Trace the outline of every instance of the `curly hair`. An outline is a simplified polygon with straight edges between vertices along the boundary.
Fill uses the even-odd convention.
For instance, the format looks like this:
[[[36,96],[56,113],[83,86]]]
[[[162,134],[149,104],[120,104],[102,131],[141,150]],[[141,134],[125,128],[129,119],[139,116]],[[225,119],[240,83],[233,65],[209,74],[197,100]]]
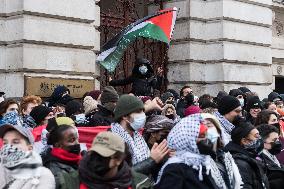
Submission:
[[[258,114],[255,122],[255,126],[257,126],[263,124],[268,124],[269,120],[271,115],[273,114],[277,117],[278,117],[277,113],[273,112],[275,111],[264,110],[262,111]]]
[[[269,137],[270,133],[275,132],[275,133],[279,133],[279,131],[275,126],[266,124],[262,124],[258,126],[257,127],[257,128],[261,137],[265,140],[266,139]]]
[[[20,105],[20,109],[21,113],[22,111],[27,109],[29,103],[32,103],[40,105],[42,103],[42,99],[40,97],[32,95],[28,96],[26,96],[22,98]]]

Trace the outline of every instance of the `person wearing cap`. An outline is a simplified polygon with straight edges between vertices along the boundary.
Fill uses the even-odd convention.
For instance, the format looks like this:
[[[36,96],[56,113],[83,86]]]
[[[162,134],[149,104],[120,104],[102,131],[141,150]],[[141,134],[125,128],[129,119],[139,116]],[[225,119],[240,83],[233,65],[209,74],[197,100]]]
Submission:
[[[36,124],[36,126],[39,126],[47,124],[49,119],[53,118],[54,116],[52,109],[48,107],[41,105],[34,107],[30,113],[30,115],[34,120],[34,121]]]
[[[69,189],[78,189],[79,185],[78,166],[81,159],[81,150],[80,145],[78,139],[78,133],[77,129],[73,126],[67,125],[61,125],[57,127],[54,127],[48,134],[47,140],[47,144],[53,146],[51,150],[47,151],[46,155],[43,158],[43,163],[45,167],[49,168],[55,177],[56,189],[60,189],[64,188]]]
[[[252,124],[254,125],[258,114],[260,113],[262,109],[262,105],[260,100],[258,96],[252,96],[247,98],[247,103],[246,107],[247,113],[246,120]]]
[[[55,189],[55,181],[54,177],[50,171],[46,168],[42,166],[42,162],[41,158],[37,153],[33,151],[34,138],[30,130],[23,127],[21,119],[19,115],[15,112],[10,112],[9,119],[4,118],[6,122],[0,126],[0,137],[3,141],[3,146],[0,151],[0,188],[11,189]]]
[[[100,189],[111,189],[115,188],[126,189],[132,188],[133,189],[152,188],[151,182],[146,176],[136,172],[132,171],[125,159],[126,157],[126,145],[123,139],[118,135],[114,133],[108,131],[99,133],[94,139],[91,147],[86,155],[80,163],[79,167],[80,189],[89,189],[93,188]]]
[[[98,104],[98,110],[94,115],[88,116],[89,126],[110,126],[110,125],[114,120],[113,121],[114,116],[114,113],[113,113],[117,102],[119,98],[119,96],[116,90],[111,86],[106,86],[102,92],[100,100],[101,104]]]
[[[219,100],[218,107],[218,112],[215,112],[214,114],[217,118],[219,121],[221,125],[221,129],[222,133],[221,137],[225,146],[230,140],[231,142],[231,132],[234,127],[235,127],[232,123],[236,118],[237,117],[241,115],[242,110],[240,102],[236,97],[230,96],[228,95],[223,97]]]
[[[124,79],[118,80],[112,80],[110,77],[110,82],[108,83],[112,86],[123,86],[127,85],[132,84],[132,89],[130,92],[137,96],[153,96],[154,91],[155,89],[159,90],[162,84],[163,76],[163,71],[160,67],[158,70],[158,75],[156,76],[154,75],[154,71],[151,65],[150,61],[144,58],[136,59],[136,63],[132,71],[132,75]]]
[[[243,188],[250,189],[264,189],[269,188],[269,185],[267,177],[260,162],[256,158],[261,154],[264,147],[264,144],[258,130],[250,123],[241,118],[237,118],[234,123],[236,127],[232,131],[231,136],[232,134],[232,140],[224,148],[225,151],[229,151],[232,155],[237,165],[244,184],[243,183]]]
[[[280,140],[279,139],[279,131],[277,128],[267,124],[262,124],[257,127],[258,130],[260,135],[264,141],[264,149],[261,157],[267,171],[268,181],[269,179],[270,188],[277,189],[283,188],[284,182],[284,165],[280,163],[276,157],[276,155],[280,153],[282,149],[282,144]]]
[[[119,99],[116,107],[114,111],[114,115],[115,123],[111,123],[111,131],[117,134],[122,137],[128,146],[132,160],[132,164],[137,171],[147,175],[151,174],[151,173],[158,163],[159,163],[165,158],[169,151],[166,140],[165,140],[159,144],[155,143],[151,149],[151,152],[142,136],[139,132],[144,126],[146,121],[146,116],[144,112],[144,105],[142,101],[138,98],[134,96],[130,95],[122,95]]]

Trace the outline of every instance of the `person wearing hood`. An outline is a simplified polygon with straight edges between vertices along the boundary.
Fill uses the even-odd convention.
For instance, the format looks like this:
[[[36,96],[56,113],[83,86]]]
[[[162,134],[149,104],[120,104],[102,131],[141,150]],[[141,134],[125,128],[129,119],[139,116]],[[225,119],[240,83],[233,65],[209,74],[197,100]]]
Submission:
[[[180,117],[178,116],[176,112],[176,108],[171,104],[166,104],[163,108],[162,113],[161,111],[161,115],[165,116],[170,119],[174,121],[174,123],[176,123],[180,121]]]
[[[33,151],[34,138],[30,130],[23,127],[20,116],[15,112],[11,112],[11,116],[6,120],[4,124],[0,125],[0,137],[3,141],[3,146],[0,151],[0,188],[7,189],[55,189],[55,181],[54,177],[50,171],[46,168],[42,166],[42,162],[41,158],[37,153]]]
[[[260,113],[262,109],[262,105],[260,100],[258,96],[250,96],[252,97],[248,97],[247,102],[246,108],[247,112],[246,120],[250,122],[253,126],[254,125],[258,114]]]
[[[113,117],[114,119],[114,113],[113,113],[116,106],[116,104],[119,98],[119,96],[116,90],[111,86],[106,86],[102,92],[100,102],[101,100],[101,105],[99,104],[97,105],[98,109],[98,111],[93,115],[87,116],[88,122],[89,120],[89,126],[110,126],[112,122],[114,122]]]
[[[242,116],[241,115],[242,110],[241,105],[238,99],[232,96],[228,96],[230,95],[226,96],[225,96],[219,100],[218,108],[218,112],[215,112],[214,114],[217,118],[219,121],[221,125],[221,129],[222,133],[221,137],[225,145],[231,141],[231,133],[235,126],[234,127],[233,122],[238,116]]]
[[[25,122],[30,123],[32,124],[28,126],[32,128],[39,126],[47,124],[49,119],[53,118],[54,116],[52,109],[48,107],[41,105],[38,106],[34,107],[32,111],[30,112],[30,116],[34,121],[35,122],[29,121],[29,117],[28,115],[25,119]],[[34,127],[34,123],[36,124]]]
[[[224,155],[226,164],[223,166],[224,174],[220,171],[218,166],[212,156],[212,154],[215,154],[213,140],[217,142],[215,134],[215,126],[210,127],[210,132],[208,127],[203,124],[205,119],[210,120],[212,117],[200,114],[195,114],[182,119],[171,131],[168,136],[169,146],[172,150],[175,150],[175,154],[173,157],[169,158],[160,171],[158,177],[157,181],[155,184],[155,188],[160,189],[185,189],[189,188],[194,189],[219,189],[232,188],[237,189],[241,188],[242,181],[235,163],[231,155],[228,153]]]
[[[161,99],[164,104],[173,104],[171,105],[176,106],[176,100],[173,94],[169,92],[166,92],[161,95]]]
[[[74,99],[70,96],[70,91],[67,87],[63,86],[57,86],[54,90],[48,101],[49,102],[48,105],[50,107],[55,107],[59,104],[60,105],[65,105],[70,101]]]
[[[265,165],[270,186],[271,189],[278,189],[283,188],[284,182],[284,165],[279,162],[275,155],[279,154],[280,153],[282,148],[282,144],[280,140],[279,139],[279,131],[277,128],[267,124],[262,124],[257,127],[258,130],[260,135],[264,141],[264,149],[261,157],[263,162]]]
[[[126,157],[126,151],[127,147],[123,139],[118,135],[114,133],[110,132],[100,132],[94,139],[91,147],[89,151],[81,161],[79,167],[80,189],[114,189],[112,188],[127,189],[131,188],[134,189],[146,189],[153,188],[149,178],[139,173],[132,171],[130,166],[127,163],[125,159]]]
[[[225,151],[229,151],[232,155],[239,169],[242,179],[244,183],[242,188],[249,189],[268,189],[269,185],[267,177],[265,173],[262,165],[256,158],[261,154],[264,147],[264,144],[258,130],[250,123],[241,118],[239,118],[233,123],[237,126],[232,130],[231,136],[233,140],[227,144],[224,148]]]
[[[130,84],[132,84],[132,89],[130,93],[132,93],[136,96],[153,96],[154,92],[155,89],[159,90],[162,84],[162,70],[160,70],[157,76],[154,75],[154,71],[149,60],[142,58],[141,59],[137,59],[136,63],[132,71],[132,75],[124,79],[118,80],[110,80],[109,84],[112,86],[124,86]]]
[[[53,146],[52,150],[47,151],[47,154],[43,157],[44,166],[50,169],[53,174],[55,178],[56,184],[56,189],[79,189],[79,183],[78,166],[81,159],[81,150],[80,145],[78,139],[78,133],[77,129],[73,126],[67,125],[61,125],[53,128],[48,134],[47,144]]]
[[[115,122],[111,124],[111,131],[117,134],[123,138],[127,145],[129,149],[131,160],[134,170],[145,175],[149,175],[157,169],[157,165],[164,159],[169,152],[166,140],[163,141],[159,144],[155,143],[150,150],[146,142],[142,136],[139,132],[145,125],[146,120],[146,116],[144,110],[144,105],[142,101],[137,97],[130,95],[122,95],[119,99],[117,103],[116,107],[114,111],[114,118]]]

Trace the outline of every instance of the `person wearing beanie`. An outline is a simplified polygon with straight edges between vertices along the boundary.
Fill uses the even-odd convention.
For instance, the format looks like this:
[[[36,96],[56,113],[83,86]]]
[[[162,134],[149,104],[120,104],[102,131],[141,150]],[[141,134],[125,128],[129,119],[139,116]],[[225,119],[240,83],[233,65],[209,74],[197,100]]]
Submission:
[[[97,108],[98,102],[95,100],[90,96],[87,96],[84,98],[83,105],[86,117],[89,114],[93,113],[91,112],[96,112],[97,110]]]
[[[191,115],[199,113],[201,113],[202,110],[201,110],[199,106],[193,105],[189,106],[189,107],[185,109],[184,114],[185,117]]]
[[[232,137],[232,141],[231,141],[224,147],[224,151],[231,153],[237,165],[242,178],[243,184],[242,188],[248,188],[255,189],[253,188],[264,189],[269,188],[269,185],[267,177],[261,163],[256,159],[262,152],[264,145],[263,141],[258,131],[252,124],[247,122],[243,119],[238,119],[233,123],[237,126],[231,132]]]
[[[213,102],[217,104],[218,105],[221,99],[222,97],[223,99],[223,97],[228,95],[229,94],[224,91],[219,91],[217,95],[213,100]]]
[[[240,103],[243,108],[245,105],[245,97],[243,92],[239,89],[232,89],[231,91],[230,89],[229,95],[232,96],[236,97],[240,102]]]
[[[38,126],[47,124],[49,119],[53,118],[54,116],[52,109],[48,107],[41,105],[34,107],[32,111],[31,110],[30,115],[34,120],[37,125]]]
[[[99,90],[92,90],[94,91],[90,91],[86,96],[91,96],[94,100],[99,101],[101,97],[101,91]]]
[[[69,117],[73,119],[77,127],[78,126],[84,126],[88,124],[86,118],[85,114],[82,112],[84,112],[83,107],[78,101],[74,100],[72,100],[66,104],[65,112],[67,117]]]
[[[166,92],[161,95],[161,99],[164,104],[170,104],[175,105],[175,98],[173,94],[169,92]]]
[[[215,112],[214,114],[218,119],[221,124],[222,138],[225,145],[230,141],[231,141],[231,132],[234,127],[235,127],[232,123],[236,118],[237,117],[241,115],[242,110],[240,102],[236,97],[230,96],[229,95],[221,98],[218,105],[218,112]]]
[[[119,99],[117,103],[116,107],[114,111],[114,118],[115,122],[111,124],[111,131],[117,134],[122,137],[128,146],[131,156],[134,169],[138,172],[148,175],[156,171],[155,166],[162,161],[169,151],[167,145],[167,141],[163,140],[160,144],[154,144],[150,152],[148,145],[147,144],[142,136],[139,131],[144,127],[146,120],[146,116],[144,112],[144,105],[142,101],[138,97],[130,95],[122,95]]]
[[[250,96],[252,97],[248,97],[247,102],[246,108],[247,112],[246,120],[252,124],[254,125],[258,114],[261,112],[262,108],[262,104],[258,96]]]
[[[132,89],[130,92],[137,96],[149,96],[153,97],[154,95],[154,90],[160,90],[161,87],[163,82],[163,70],[159,67],[157,73],[159,74],[156,76],[154,75],[154,71],[151,65],[150,61],[144,58],[140,58],[136,60],[136,63],[132,71],[132,75],[126,78],[118,80],[112,80],[110,77],[110,82],[108,83],[112,86],[123,86],[127,85],[132,84]]]
[[[277,111],[279,112],[283,111],[283,100],[282,96],[275,92],[271,92],[268,96],[268,101],[271,102],[275,103],[276,107],[277,107]]]
[[[98,104],[97,107],[97,111],[93,114],[87,115],[88,125],[89,126],[93,127],[96,126],[110,126],[110,125],[114,120],[113,121],[114,116],[113,112],[115,108],[117,102],[119,98],[119,96],[116,90],[111,86],[106,86],[108,87],[105,87],[101,95],[100,102],[101,100],[101,104]]]
[[[241,90],[244,94],[249,93],[251,93],[251,90],[246,87],[240,87],[237,89]]]

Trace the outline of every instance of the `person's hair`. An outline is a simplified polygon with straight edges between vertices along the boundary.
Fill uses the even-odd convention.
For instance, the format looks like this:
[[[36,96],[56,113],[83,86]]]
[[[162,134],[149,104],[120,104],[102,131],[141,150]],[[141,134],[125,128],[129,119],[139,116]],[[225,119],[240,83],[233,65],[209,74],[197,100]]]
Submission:
[[[20,132],[13,128],[10,128],[8,129],[4,132],[3,137],[7,134],[6,133],[13,131],[16,131],[17,132],[22,136],[25,141],[27,145],[31,145],[31,144],[28,138],[22,135]]]
[[[279,133],[279,131],[275,126],[266,124],[262,124],[258,126],[257,127],[257,128],[261,137],[265,140],[266,139],[269,137],[270,133],[275,132],[275,133]]]
[[[29,103],[32,103],[40,105],[42,103],[42,99],[40,97],[32,95],[28,96],[26,96],[22,98],[22,100],[20,104],[20,112],[22,113],[23,110],[26,110]]]
[[[187,88],[192,88],[189,86],[183,86],[180,91],[180,97],[184,96],[183,95],[183,90]]]
[[[274,104],[276,103],[268,101],[266,102],[265,102],[263,106],[265,108],[263,109],[268,109],[270,105]]]
[[[6,100],[1,103],[0,110],[0,115],[4,115],[2,114],[6,113],[7,110],[10,105],[15,104],[19,107],[19,105],[16,100],[12,99],[8,99],[10,100]]]
[[[274,114],[277,118],[278,116],[274,111],[264,110],[262,111],[258,114],[255,122],[255,126],[257,126],[261,124],[268,124],[269,120],[271,115]]]
[[[210,94],[203,94],[203,95],[199,97],[198,103],[202,103],[204,101],[208,101],[209,100],[210,101],[212,97],[211,96]]]
[[[75,127],[68,125],[61,125],[57,127],[55,127],[48,133],[47,140],[47,144],[50,145],[54,145],[60,141],[61,141],[63,137],[62,136],[63,132],[71,128],[75,129],[73,128]]]

